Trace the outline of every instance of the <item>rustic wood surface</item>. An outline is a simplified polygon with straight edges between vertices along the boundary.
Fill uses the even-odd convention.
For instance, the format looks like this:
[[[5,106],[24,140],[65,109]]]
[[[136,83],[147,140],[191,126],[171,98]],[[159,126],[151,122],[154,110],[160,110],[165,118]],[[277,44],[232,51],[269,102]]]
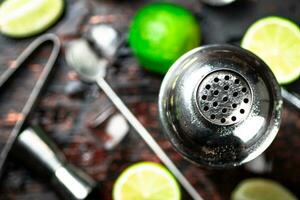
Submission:
[[[110,200],[111,196],[112,185],[121,171],[131,164],[143,160],[160,161],[132,129],[125,139],[114,150],[106,151],[103,144],[107,137],[104,128],[104,124],[92,129],[90,125],[96,115],[112,105],[102,92],[94,85],[90,85],[79,82],[76,73],[65,63],[63,49],[50,82],[30,120],[30,124],[40,124],[43,128],[61,149],[69,161],[86,172],[101,183],[104,193],[98,199]],[[271,146],[265,153],[267,160],[271,167],[271,171],[261,174],[256,174],[249,171],[244,166],[229,170],[214,170],[198,167],[186,161],[175,152],[163,135],[158,121],[157,100],[159,88],[163,77],[142,70],[133,56],[127,56],[120,58],[118,65],[110,68],[107,79],[112,86],[164,149],[191,182],[206,200],[214,200],[229,199],[232,191],[239,181],[249,177],[264,177],[271,178],[280,182],[300,197],[300,136],[300,112],[290,107],[285,105],[282,125],[277,137]],[[203,5],[197,0],[172,0],[191,9],[196,15],[201,23],[203,36],[202,44],[221,43],[238,43],[249,25],[258,18],[268,15],[279,15],[287,17],[300,24],[300,0],[264,0],[240,1],[232,5],[221,8],[215,8]],[[68,0],[64,17],[48,31],[58,34],[64,46],[71,40],[82,36],[88,27],[99,23],[107,23],[117,28],[120,33],[125,34],[130,20],[137,8],[151,1],[141,0],[132,1],[128,0],[80,0]],[[1,91],[0,104],[0,148],[4,145],[6,139],[33,85],[41,70],[49,51],[45,47],[17,75],[5,90]],[[32,173],[11,157],[7,162],[4,176],[0,184],[0,199],[55,200],[59,198],[48,183]],[[0,73],[7,68],[34,38],[15,40],[0,35]],[[79,87],[84,89],[75,95],[69,95],[65,88],[76,85],[75,90]],[[287,87],[291,90],[300,93],[299,81]],[[184,191],[183,199],[191,199]]]

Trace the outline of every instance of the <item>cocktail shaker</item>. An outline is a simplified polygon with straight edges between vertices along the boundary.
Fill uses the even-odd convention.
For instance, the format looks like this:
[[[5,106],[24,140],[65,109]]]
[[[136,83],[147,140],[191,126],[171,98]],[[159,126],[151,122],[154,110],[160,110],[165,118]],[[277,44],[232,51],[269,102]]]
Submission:
[[[159,97],[159,107],[160,119],[165,133],[176,150],[189,160],[200,165],[216,168],[225,168],[237,166],[247,162],[255,158],[265,151],[274,139],[280,126],[282,105],[282,100],[279,86],[272,72],[262,60],[250,52],[239,47],[228,45],[209,45],[192,50],[184,55],[175,62],[166,75],[161,86]]]

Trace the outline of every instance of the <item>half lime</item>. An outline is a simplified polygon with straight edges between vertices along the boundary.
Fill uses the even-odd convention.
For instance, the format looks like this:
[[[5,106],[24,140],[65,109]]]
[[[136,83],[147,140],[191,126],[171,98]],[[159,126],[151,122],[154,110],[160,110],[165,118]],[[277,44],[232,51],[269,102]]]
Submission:
[[[0,6],[0,31],[4,34],[11,37],[15,37],[19,38],[31,36],[39,33],[45,30],[55,23],[60,16],[63,12],[64,4],[64,0],[5,0]]]
[[[286,84],[291,82],[297,79],[300,75],[300,30],[298,26],[290,20],[280,17],[272,16],[266,17],[259,20],[249,27],[242,41],[241,47],[249,50],[264,60],[272,70],[280,84]]]
[[[164,167],[159,164],[154,163],[150,162],[142,162],[133,165],[128,168],[121,174],[117,180],[114,185],[113,192],[113,199],[116,200],[179,200],[181,196],[180,190],[178,184],[172,174]]]
[[[284,187],[278,183],[274,181],[266,179],[256,178],[252,178],[254,179],[248,179],[243,181],[237,186],[232,195],[231,199],[234,200],[297,200],[297,198],[289,191]]]

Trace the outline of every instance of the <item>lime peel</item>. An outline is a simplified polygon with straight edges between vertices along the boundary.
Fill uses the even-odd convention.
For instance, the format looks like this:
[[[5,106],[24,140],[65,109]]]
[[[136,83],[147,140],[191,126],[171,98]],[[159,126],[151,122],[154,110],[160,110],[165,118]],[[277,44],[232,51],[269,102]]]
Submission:
[[[190,11],[178,5],[170,3],[157,2],[159,3],[153,3],[146,6],[139,10],[133,19],[130,26],[129,33],[129,44],[141,65],[148,70],[162,74],[166,73],[171,65],[183,54],[199,45],[201,36],[200,30],[200,26],[196,19]]]

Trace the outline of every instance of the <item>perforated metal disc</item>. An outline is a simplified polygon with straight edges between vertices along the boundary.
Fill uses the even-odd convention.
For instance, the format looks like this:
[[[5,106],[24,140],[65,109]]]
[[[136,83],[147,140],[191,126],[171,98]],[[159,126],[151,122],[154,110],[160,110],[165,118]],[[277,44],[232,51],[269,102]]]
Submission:
[[[197,93],[197,102],[202,115],[206,119],[210,122],[215,124],[222,125],[229,125],[240,122],[246,118],[250,111],[252,106],[252,93],[248,83],[242,76],[232,71],[226,70],[221,70],[210,73],[206,76],[199,85]]]

